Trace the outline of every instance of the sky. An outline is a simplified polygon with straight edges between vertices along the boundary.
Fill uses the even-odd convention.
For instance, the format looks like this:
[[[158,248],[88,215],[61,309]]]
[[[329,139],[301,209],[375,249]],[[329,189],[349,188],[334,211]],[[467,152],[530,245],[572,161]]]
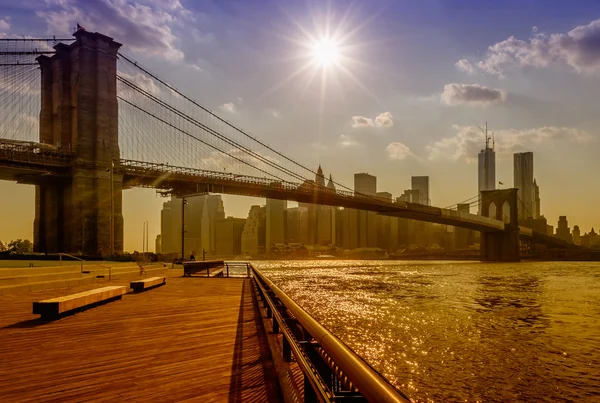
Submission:
[[[507,188],[513,185],[513,152],[534,151],[534,175],[540,188],[541,211],[553,226],[561,215],[567,215],[571,227],[578,224],[584,232],[600,227],[600,188],[597,176],[600,171],[600,104],[597,100],[600,77],[600,1],[517,0],[513,1],[414,1],[370,0],[366,1],[168,0],[23,0],[19,2],[0,0],[0,36],[70,36],[77,22],[90,31],[102,32],[123,44],[122,52],[206,107],[285,154],[315,169],[319,165],[337,181],[352,187],[354,172],[367,172],[377,177],[378,190],[398,195],[410,187],[411,175],[429,175],[431,204],[446,207],[477,195],[477,154],[486,141],[478,127],[487,124],[494,133],[497,158],[496,176]],[[0,181],[0,241],[33,237],[34,187]],[[148,221],[151,241],[160,231],[160,207],[165,200],[148,188],[124,191],[125,250],[141,249],[143,221]],[[251,204],[264,204],[264,200],[224,195],[226,214],[245,218]]]

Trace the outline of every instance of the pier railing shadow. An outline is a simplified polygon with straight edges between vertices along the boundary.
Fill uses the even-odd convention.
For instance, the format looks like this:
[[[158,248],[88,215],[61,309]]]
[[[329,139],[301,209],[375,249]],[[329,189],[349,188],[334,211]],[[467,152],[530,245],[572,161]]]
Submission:
[[[248,402],[277,402],[281,401],[280,393],[277,387],[277,375],[271,359],[270,353],[257,302],[248,279],[243,282],[233,355],[229,395],[229,403]]]

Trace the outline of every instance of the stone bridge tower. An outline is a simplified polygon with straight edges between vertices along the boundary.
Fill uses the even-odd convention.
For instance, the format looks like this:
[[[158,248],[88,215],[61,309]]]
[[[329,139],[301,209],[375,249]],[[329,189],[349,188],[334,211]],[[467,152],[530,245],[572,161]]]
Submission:
[[[481,191],[481,215],[506,222],[504,231],[490,232],[482,232],[480,241],[481,261],[494,261],[515,262],[520,261],[519,252],[519,235],[518,210],[518,188]],[[505,203],[508,207],[508,217],[504,216],[504,210]],[[493,217],[490,217],[490,212],[495,212]]]
[[[34,230],[34,247],[36,251],[51,253],[62,252],[104,255],[123,252],[122,183],[122,175],[117,174],[120,157],[118,141],[118,107],[116,93],[117,52],[121,45],[105,35],[80,30],[74,34],[76,40],[69,45],[61,43],[54,47],[56,52],[51,57],[43,56],[38,57],[41,73],[40,142],[55,145],[59,150],[74,153],[74,164],[66,177],[45,177],[36,186],[36,196]]]

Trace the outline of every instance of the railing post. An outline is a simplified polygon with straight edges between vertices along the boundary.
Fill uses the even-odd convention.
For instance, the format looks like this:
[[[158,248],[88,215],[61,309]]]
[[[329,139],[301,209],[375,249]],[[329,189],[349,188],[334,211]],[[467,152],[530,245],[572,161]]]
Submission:
[[[227,263],[225,263],[226,269],[226,273],[228,279],[229,277],[229,267]]]
[[[316,394],[312,387],[308,378],[306,374],[304,376],[304,401],[305,403],[309,403],[318,402]]]
[[[278,334],[279,332],[279,323],[275,317],[273,317],[272,322],[272,330],[273,334]]]
[[[291,348],[290,344],[286,336],[284,334],[282,341],[282,352],[283,360],[286,362],[291,362],[292,359]]]

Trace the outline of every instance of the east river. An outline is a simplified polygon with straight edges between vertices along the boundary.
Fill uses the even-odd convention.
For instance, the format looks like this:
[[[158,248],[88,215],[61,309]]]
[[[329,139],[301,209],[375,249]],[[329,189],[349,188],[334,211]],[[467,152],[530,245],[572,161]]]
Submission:
[[[542,402],[600,402],[600,263],[546,262],[540,263],[494,264],[474,262],[388,261],[268,261],[253,264],[298,303],[416,402]]]

